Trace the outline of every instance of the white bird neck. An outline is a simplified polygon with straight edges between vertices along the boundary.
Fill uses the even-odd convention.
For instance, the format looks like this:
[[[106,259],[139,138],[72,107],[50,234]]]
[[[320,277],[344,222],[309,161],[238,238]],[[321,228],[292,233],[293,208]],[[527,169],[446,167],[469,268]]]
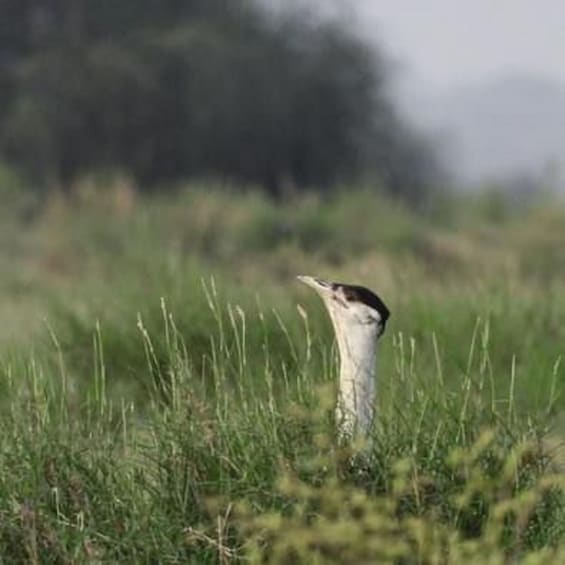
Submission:
[[[378,329],[375,324],[349,323],[330,308],[330,314],[338,343],[340,358],[339,396],[336,412],[336,417],[340,436],[351,437],[356,434],[366,436],[370,430],[373,421],[375,408],[376,374],[376,364]]]

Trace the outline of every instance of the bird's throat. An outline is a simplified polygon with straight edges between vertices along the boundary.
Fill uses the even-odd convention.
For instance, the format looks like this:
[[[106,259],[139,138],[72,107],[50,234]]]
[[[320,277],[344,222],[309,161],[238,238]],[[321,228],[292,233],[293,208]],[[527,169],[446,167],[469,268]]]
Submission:
[[[368,327],[346,328],[335,326],[340,358],[340,369],[338,399],[336,414],[338,429],[340,437],[367,436],[370,431],[374,418],[376,394],[376,365],[377,343],[376,331]]]

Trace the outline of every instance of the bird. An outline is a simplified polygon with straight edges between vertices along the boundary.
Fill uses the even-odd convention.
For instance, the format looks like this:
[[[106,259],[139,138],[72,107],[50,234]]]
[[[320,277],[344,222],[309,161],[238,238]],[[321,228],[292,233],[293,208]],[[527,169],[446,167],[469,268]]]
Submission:
[[[391,313],[380,297],[372,291],[362,286],[326,281],[316,277],[299,275],[298,280],[315,290],[322,299],[330,316],[339,349],[340,367],[338,394],[335,412],[338,439],[343,442],[358,438],[367,441],[375,418],[377,342],[385,331]]]

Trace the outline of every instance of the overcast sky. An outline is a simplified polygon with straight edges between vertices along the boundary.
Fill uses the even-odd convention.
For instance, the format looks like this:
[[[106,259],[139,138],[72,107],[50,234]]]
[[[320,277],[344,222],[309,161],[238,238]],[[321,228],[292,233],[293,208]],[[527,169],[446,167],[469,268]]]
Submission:
[[[363,25],[370,34],[379,39],[407,74],[412,74],[436,86],[448,87],[477,81],[505,73],[533,73],[558,79],[565,83],[565,0],[558,0],[355,0]]]
[[[378,41],[406,75],[426,81],[432,86],[447,87],[460,86],[501,75],[531,73],[565,82],[565,0],[259,0],[273,6],[288,6],[292,4],[316,5],[319,10],[331,11],[336,8],[344,14],[355,12],[366,33]]]
[[[355,23],[369,39],[373,38],[393,64],[392,82],[395,99],[407,116],[430,131],[440,131],[447,135],[450,167],[462,178],[472,181],[517,171],[537,173],[546,169],[548,163],[560,163],[560,177],[565,188],[565,151],[562,139],[565,114],[565,0],[261,0],[273,6],[287,7],[295,2]],[[505,84],[505,89],[492,87]]]

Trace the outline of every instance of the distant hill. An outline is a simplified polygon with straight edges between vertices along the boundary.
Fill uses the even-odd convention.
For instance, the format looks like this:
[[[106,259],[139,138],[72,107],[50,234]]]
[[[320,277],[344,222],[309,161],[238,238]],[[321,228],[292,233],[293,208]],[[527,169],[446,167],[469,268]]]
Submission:
[[[403,86],[399,97],[400,105],[421,127],[437,132],[440,145],[442,140],[446,157],[455,174],[464,181],[474,182],[487,178],[499,178],[522,174],[540,175],[546,173],[565,181],[565,86],[556,81],[528,75],[519,75],[499,78],[464,88],[458,88],[442,93],[422,90],[413,84]]]

